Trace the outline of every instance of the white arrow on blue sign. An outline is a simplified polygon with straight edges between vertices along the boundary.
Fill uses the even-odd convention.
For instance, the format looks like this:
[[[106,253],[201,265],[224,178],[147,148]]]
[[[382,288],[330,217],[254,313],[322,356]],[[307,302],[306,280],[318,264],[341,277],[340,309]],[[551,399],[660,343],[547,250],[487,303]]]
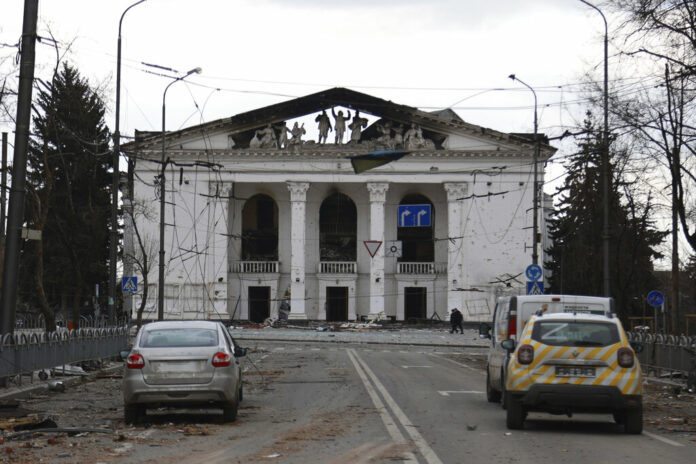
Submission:
[[[421,204],[417,205],[398,205],[398,227],[429,227],[431,224],[431,205],[427,204]]]
[[[542,268],[539,265],[535,264],[530,264],[526,269],[526,275],[527,279],[531,281],[535,281],[540,280],[543,274]]]

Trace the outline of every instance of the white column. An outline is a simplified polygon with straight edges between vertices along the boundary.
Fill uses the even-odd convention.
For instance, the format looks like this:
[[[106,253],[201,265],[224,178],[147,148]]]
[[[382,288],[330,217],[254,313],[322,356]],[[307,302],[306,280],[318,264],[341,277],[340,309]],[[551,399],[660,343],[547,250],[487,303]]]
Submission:
[[[287,186],[290,192],[291,206],[291,309],[289,316],[290,319],[307,319],[305,307],[305,251],[306,243],[305,239],[306,223],[306,193],[309,188],[310,184],[306,182],[287,182]]]
[[[228,316],[227,299],[228,271],[229,270],[228,249],[230,239],[227,220],[230,216],[229,212],[230,198],[233,182],[209,182],[208,215],[208,233],[206,238],[205,283],[205,290],[208,294],[201,303],[205,313],[205,317],[218,318]]]
[[[389,187],[389,183],[367,183],[367,188],[369,192],[370,210],[370,231],[369,240],[382,242],[382,244],[370,263],[370,301],[368,318],[371,319],[375,317],[380,313],[384,313],[385,309],[385,300],[384,264],[385,216],[384,206],[386,199],[386,193]]]
[[[449,317],[449,311],[453,308],[457,307],[466,316],[466,312],[461,308],[464,298],[463,292],[457,291],[456,288],[467,288],[467,282],[463,282],[463,265],[465,252],[463,235],[462,202],[461,198],[465,196],[467,192],[467,183],[445,183],[444,188],[447,194],[448,208],[448,241],[448,268],[447,277],[448,281],[447,312],[447,320]]]

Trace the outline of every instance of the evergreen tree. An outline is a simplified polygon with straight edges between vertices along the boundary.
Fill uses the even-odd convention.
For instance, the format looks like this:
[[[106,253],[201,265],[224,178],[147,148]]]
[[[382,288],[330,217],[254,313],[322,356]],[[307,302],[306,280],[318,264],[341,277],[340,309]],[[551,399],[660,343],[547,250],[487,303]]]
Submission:
[[[76,69],[64,63],[47,88],[40,89],[35,106],[39,113],[34,118],[34,137],[31,141],[28,159],[26,219],[29,227],[42,230],[42,241],[29,241],[23,250],[20,295],[29,305],[39,307],[44,315],[49,331],[55,310],[71,310],[69,316],[77,325],[81,308],[87,308],[91,314],[93,306],[91,299],[97,284],[102,289],[107,289],[110,227],[110,199],[112,158],[109,149],[110,133],[104,122],[105,107],[101,99]],[[103,298],[99,304],[104,307]]]
[[[579,151],[566,164],[567,173],[564,184],[556,191],[559,201],[550,221],[551,248],[547,251],[550,258],[545,264],[549,277],[550,293],[559,293],[603,296],[603,200],[601,182],[601,135],[596,131],[589,112],[583,128],[586,135],[579,144]],[[610,248],[611,296],[615,299],[617,313],[624,319],[632,315],[640,315],[643,309],[642,300],[647,293],[657,287],[657,281],[653,273],[652,260],[661,256],[655,249],[662,241],[666,233],[656,230],[650,218],[653,208],[649,196],[641,205],[634,197],[629,184],[623,181],[620,169],[616,169],[615,154],[611,154],[610,170],[612,177],[609,195],[610,221]]]

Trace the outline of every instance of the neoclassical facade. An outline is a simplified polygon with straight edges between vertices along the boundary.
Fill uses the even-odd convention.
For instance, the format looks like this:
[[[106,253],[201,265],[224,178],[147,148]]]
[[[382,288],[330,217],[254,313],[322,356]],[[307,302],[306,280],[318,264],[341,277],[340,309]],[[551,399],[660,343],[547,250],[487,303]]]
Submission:
[[[262,321],[288,308],[290,319],[349,321],[382,317],[402,321],[431,318],[447,319],[450,308],[459,307],[466,320],[489,320],[496,296],[506,293],[525,293],[524,268],[532,262],[533,158],[536,148],[540,167],[556,151],[543,140],[522,134],[507,134],[466,123],[451,111],[429,113],[343,88],[332,89],[165,135],[164,318]],[[122,148],[135,163],[132,221],[127,220],[124,238],[126,269],[147,256],[148,288],[144,319],[157,319],[160,180],[163,138],[161,133],[144,134]],[[356,175],[351,162],[355,156],[396,150],[406,153],[399,159]],[[135,265],[132,272],[141,284],[131,303],[134,312],[143,297],[143,267]],[[545,230],[544,214],[539,214],[539,230]]]

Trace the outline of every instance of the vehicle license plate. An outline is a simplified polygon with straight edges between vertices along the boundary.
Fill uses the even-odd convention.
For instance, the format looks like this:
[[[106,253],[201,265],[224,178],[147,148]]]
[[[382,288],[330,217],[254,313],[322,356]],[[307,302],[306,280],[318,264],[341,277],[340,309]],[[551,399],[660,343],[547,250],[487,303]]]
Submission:
[[[564,366],[557,366],[555,372],[556,376],[561,377],[595,377],[595,367]]]
[[[196,361],[178,361],[176,362],[169,361],[165,362],[152,362],[152,371],[160,373],[172,373],[193,372],[197,372],[200,368],[200,362]]]

